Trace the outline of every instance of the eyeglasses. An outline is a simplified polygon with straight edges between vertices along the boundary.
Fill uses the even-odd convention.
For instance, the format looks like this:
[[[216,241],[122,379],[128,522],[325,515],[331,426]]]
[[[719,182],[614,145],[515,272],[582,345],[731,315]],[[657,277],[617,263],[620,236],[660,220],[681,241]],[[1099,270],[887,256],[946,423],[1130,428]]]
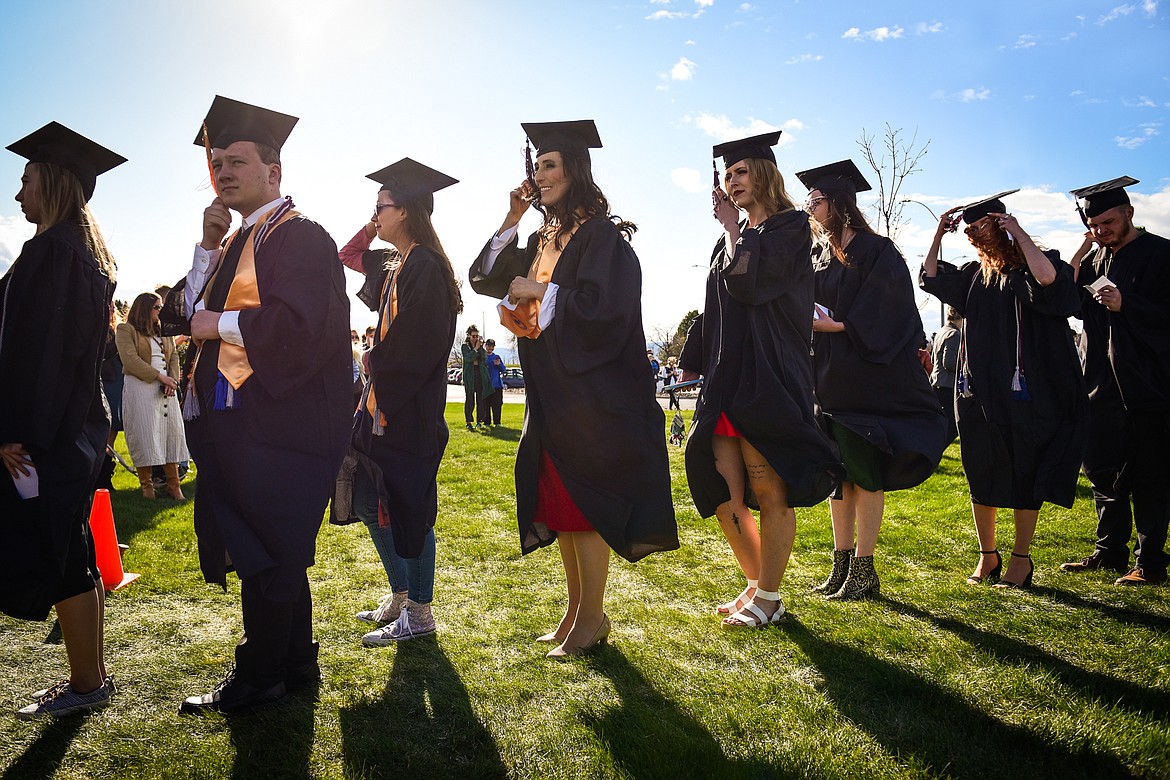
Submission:
[[[388,208],[402,208],[397,204],[393,204],[377,203],[375,207],[375,214],[381,213],[381,210]]]
[[[806,211],[810,211],[816,208],[817,204],[828,199],[823,196],[822,197],[810,198],[807,202],[806,200],[805,209]]]
[[[160,304],[155,304],[152,308],[152,309],[157,311],[163,309],[163,307],[161,303]]]

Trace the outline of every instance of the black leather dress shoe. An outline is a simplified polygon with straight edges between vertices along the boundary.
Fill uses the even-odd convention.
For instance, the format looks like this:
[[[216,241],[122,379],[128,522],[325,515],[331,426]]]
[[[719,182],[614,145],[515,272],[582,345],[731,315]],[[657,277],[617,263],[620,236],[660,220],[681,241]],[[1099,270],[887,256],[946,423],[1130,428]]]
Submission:
[[[258,688],[242,680],[233,673],[208,694],[187,697],[179,707],[180,714],[200,714],[210,712],[219,712],[226,715],[279,700],[287,695],[286,687],[283,681],[267,688]]]
[[[321,682],[321,669],[315,660],[296,666],[289,667],[284,680],[285,687],[290,690],[303,688]]]

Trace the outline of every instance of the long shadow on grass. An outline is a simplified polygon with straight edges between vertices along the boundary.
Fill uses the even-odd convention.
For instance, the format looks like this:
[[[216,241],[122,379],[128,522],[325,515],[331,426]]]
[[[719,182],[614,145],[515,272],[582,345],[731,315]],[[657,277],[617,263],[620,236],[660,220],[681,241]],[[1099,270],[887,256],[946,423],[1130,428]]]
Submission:
[[[382,699],[341,708],[340,714],[343,756],[348,775],[365,778],[430,777],[490,778],[506,777],[507,771],[491,734],[475,715],[466,689],[435,637],[431,635],[400,643],[391,652],[395,653],[392,669]]]
[[[4,780],[28,780],[32,778],[48,778],[55,775],[70,745],[85,721],[86,716],[81,715],[50,722],[28,747],[4,772],[0,777]]]
[[[1085,748],[1073,752],[1019,726],[1004,723],[973,707],[953,694],[902,667],[854,648],[822,640],[797,621],[789,621],[785,633],[803,650],[825,678],[825,693],[844,718],[868,733],[902,762],[914,757],[928,767],[930,773],[959,778],[986,778],[998,768],[1010,767],[1013,777],[1101,778],[1130,777],[1130,773],[1115,757]],[[987,691],[988,701],[995,701],[995,691]]]
[[[583,717],[584,722],[596,731],[600,740],[607,748],[616,765],[630,778],[683,777],[735,778],[770,778],[779,776],[775,767],[765,763],[738,763],[727,758],[719,744],[707,730],[649,683],[637,668],[616,648],[606,648],[587,660],[592,668],[612,681],[620,698],[620,706],[610,708],[600,717],[589,714]]]
[[[310,778],[309,759],[314,739],[314,710],[316,706],[318,686],[314,685],[294,692],[279,704],[235,715],[226,720],[235,752],[235,759],[231,777],[237,780],[253,780],[257,778]]]
[[[1107,703],[1115,703],[1121,708],[1155,717],[1164,718],[1166,709],[1166,691],[1144,687],[1112,676],[1086,670],[1030,644],[999,634],[982,630],[962,621],[932,613],[915,606],[885,599],[885,604],[899,613],[926,621],[954,634],[963,640],[1003,662],[1016,665],[1031,664],[1043,666],[1055,673],[1066,685],[1079,690],[1089,699],[1099,699]],[[1086,641],[1092,641],[1092,633],[1086,632]]]
[[[1033,588],[1034,592],[1052,599],[1063,604],[1081,609],[1095,610],[1101,613],[1104,617],[1121,622],[1145,627],[1165,632],[1170,631],[1170,617],[1124,607],[1120,607],[1085,598],[1070,592],[1053,588]],[[1107,587],[1116,587],[1109,584]]]

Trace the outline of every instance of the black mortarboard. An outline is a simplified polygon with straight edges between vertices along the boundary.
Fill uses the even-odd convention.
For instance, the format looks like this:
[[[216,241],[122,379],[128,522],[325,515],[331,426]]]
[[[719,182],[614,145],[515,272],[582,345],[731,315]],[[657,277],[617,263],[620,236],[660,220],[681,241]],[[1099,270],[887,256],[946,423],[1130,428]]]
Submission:
[[[871,190],[871,186],[866,180],[851,159],[841,161],[796,173],[797,178],[804,184],[809,191],[818,190],[833,195],[845,195],[855,200],[856,193]]]
[[[714,146],[712,150],[712,157],[723,157],[725,169],[744,159],[751,158],[767,159],[775,165],[776,159],[771,147],[778,143],[782,131],[778,130],[747,138],[723,143]]]
[[[225,149],[236,141],[249,141],[266,144],[279,152],[298,120],[296,117],[238,101],[217,95],[214,100],[204,120],[211,148]],[[198,146],[204,146],[203,126],[201,125],[194,142]]]
[[[998,193],[971,203],[963,207],[962,218],[967,224],[971,224],[990,213],[1006,213],[1006,208],[1001,198],[1019,191],[1018,188]]]
[[[1126,205],[1130,203],[1130,199],[1124,188],[1138,183],[1140,181],[1128,176],[1123,176],[1118,178],[1074,190],[1070,192],[1077,201],[1077,208],[1086,224],[1089,218],[1097,216],[1105,211],[1120,205]],[[1079,204],[1080,199],[1084,199],[1084,205]]]
[[[380,189],[388,191],[399,206],[410,201],[421,200],[426,206],[428,213],[433,213],[433,193],[457,183],[456,179],[428,167],[409,158],[404,158],[366,177],[382,185]]]
[[[522,123],[522,127],[528,137],[537,148],[537,156],[553,151],[572,152],[589,159],[588,148],[603,148],[594,120],[590,120],[535,123]]]
[[[90,200],[94,192],[97,176],[125,162],[126,158],[100,145],[57,122],[53,121],[7,147],[11,151],[33,162],[55,164],[73,173],[81,183],[86,201]]]

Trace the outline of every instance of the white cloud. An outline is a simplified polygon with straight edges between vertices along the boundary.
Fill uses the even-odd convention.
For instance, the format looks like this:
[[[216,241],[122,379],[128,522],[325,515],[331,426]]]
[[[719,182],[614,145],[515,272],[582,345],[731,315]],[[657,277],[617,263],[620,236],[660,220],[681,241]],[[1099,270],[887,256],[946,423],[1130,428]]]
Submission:
[[[968,88],[963,90],[958,93],[958,99],[963,103],[986,100],[990,98],[991,93],[989,89],[984,87],[978,88]]]
[[[749,3],[743,2],[739,7],[739,11],[744,12],[745,13],[754,9],[754,6]]]
[[[655,21],[665,19],[671,19],[690,18],[692,15],[685,12],[673,12],[665,10],[659,10],[645,17],[646,20]]]
[[[1133,135],[1127,136],[1116,136],[1114,139],[1118,147],[1129,150],[1136,149],[1155,136],[1159,135],[1161,126],[1161,122],[1139,124],[1138,130]]]
[[[1020,49],[1025,48],[1031,48],[1037,45],[1038,36],[1030,34],[1021,34],[1012,48]]]
[[[817,62],[823,60],[823,55],[801,54],[787,60],[785,64],[800,64],[810,62]]]
[[[1139,96],[1138,100],[1127,99],[1123,99],[1122,102],[1124,106],[1134,108],[1158,107],[1157,103],[1146,96]]]
[[[1074,31],[1067,34],[1060,39],[1063,41],[1068,41],[1072,40],[1076,38],[1078,33]]]
[[[805,124],[798,119],[788,119],[779,126],[759,119],[751,118],[745,125],[736,125],[727,115],[715,115],[703,112],[695,116],[689,116],[684,119],[686,123],[694,125],[710,137],[718,141],[723,141],[754,136],[779,129],[784,131],[777,146],[785,146],[793,141],[792,131],[804,130]]]
[[[704,9],[710,7],[714,4],[714,0],[695,0],[695,4],[697,8]]]
[[[866,39],[877,42],[882,42],[887,40],[901,38],[904,32],[902,27],[891,28],[884,26],[863,32],[859,28],[853,27],[848,29],[841,37],[845,39],[860,40]]]
[[[693,39],[689,39],[683,43],[687,46],[692,46],[696,45],[696,41],[692,40]]]
[[[21,216],[6,217],[0,215],[0,274],[6,272],[19,253],[24,243],[34,235],[35,227]]]
[[[686,192],[693,193],[703,192],[710,187],[709,182],[704,182],[704,176],[700,171],[689,168],[678,168],[671,171],[671,179],[673,184],[680,189]]]
[[[671,0],[650,0],[651,4],[668,5]]]
[[[671,79],[677,81],[687,81],[691,80],[697,64],[685,57],[681,57],[679,61],[671,68],[670,75]]]
[[[1156,16],[1158,4],[1156,0],[1144,0],[1140,4],[1132,3],[1114,7],[1109,13],[1100,17],[1097,23],[1099,25],[1103,25],[1129,15],[1139,10],[1148,18],[1152,18]]]
[[[942,31],[943,27],[942,23],[936,21],[930,23],[920,22],[915,25],[915,34],[920,35],[938,33]]]

